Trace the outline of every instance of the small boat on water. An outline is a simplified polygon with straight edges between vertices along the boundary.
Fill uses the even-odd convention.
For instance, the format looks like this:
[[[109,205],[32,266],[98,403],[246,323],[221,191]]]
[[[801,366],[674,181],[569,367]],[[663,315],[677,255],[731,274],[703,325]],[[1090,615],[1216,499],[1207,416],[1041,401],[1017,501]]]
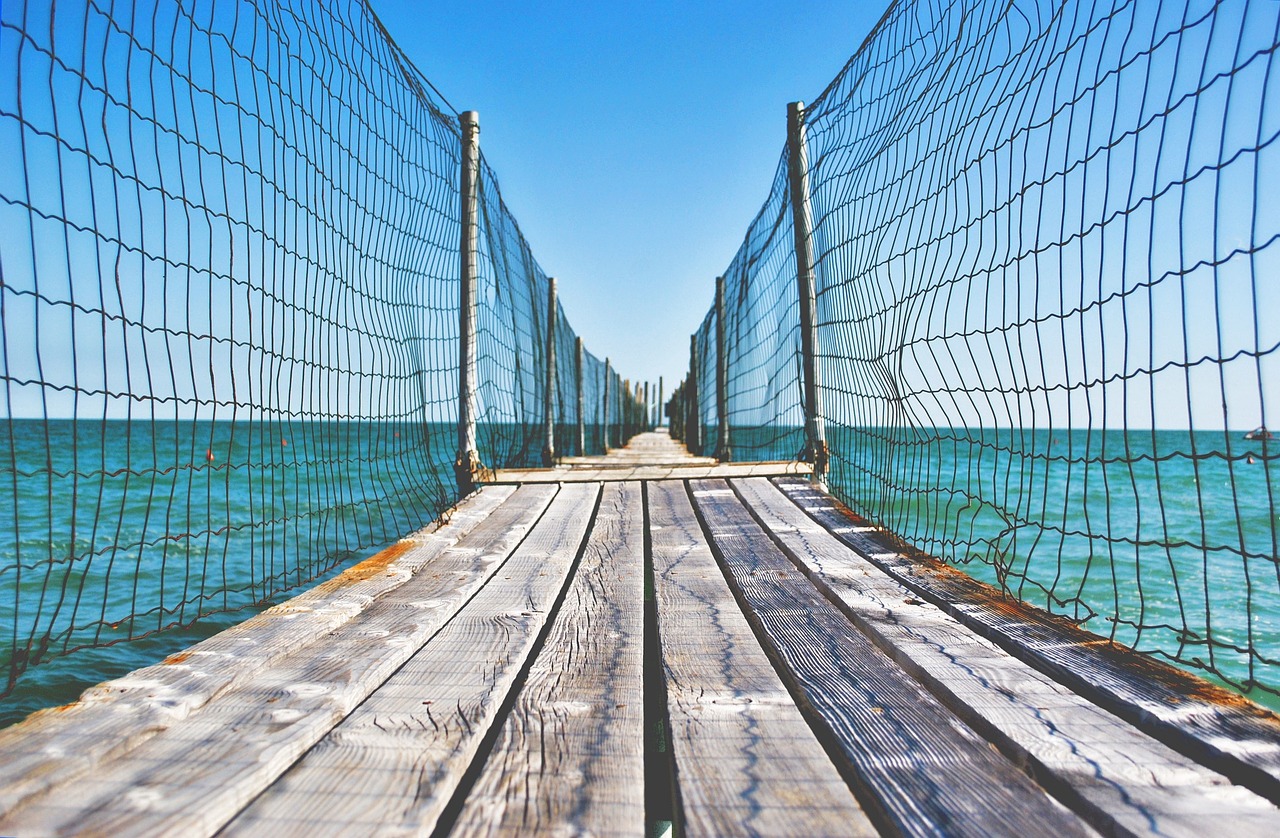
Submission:
[[[1245,434],[1244,439],[1247,440],[1273,440],[1275,435],[1264,427],[1259,427]]]

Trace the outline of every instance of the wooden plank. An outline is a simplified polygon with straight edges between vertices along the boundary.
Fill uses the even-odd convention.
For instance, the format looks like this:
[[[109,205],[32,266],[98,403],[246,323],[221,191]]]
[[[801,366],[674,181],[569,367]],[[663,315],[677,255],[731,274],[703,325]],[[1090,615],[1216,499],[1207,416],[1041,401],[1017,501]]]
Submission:
[[[701,458],[697,460],[662,457],[645,456],[630,458],[619,458],[593,463],[577,463],[563,464],[568,470],[575,471],[586,469],[625,469],[649,466],[650,467],[677,468],[702,466],[707,467],[718,465],[713,461],[708,462]]]
[[[481,772],[452,828],[452,835],[644,835],[645,816],[643,739],[644,729],[643,662],[644,539],[641,485],[607,484],[581,561],[546,643],[532,668]]]
[[[758,474],[766,476],[806,474],[811,470],[807,465],[790,462],[762,464],[758,463],[721,464],[714,458],[693,456],[680,444],[673,441],[664,430],[638,434],[630,440],[626,448],[612,450],[603,455],[560,458],[555,468],[501,470],[483,475],[487,482],[510,483],[584,481],[673,479],[691,476],[679,470],[699,466],[705,470],[691,475],[699,477],[733,474]],[[732,470],[725,472],[709,470],[728,466]]]
[[[697,481],[690,484],[713,546],[760,637],[813,709],[812,721],[825,727],[855,771],[862,801],[877,822],[908,835],[986,836],[991,835],[1060,836],[1092,834],[1092,830],[995,751],[865,637],[813,587],[761,529],[724,481]]]
[[[834,499],[803,482],[780,480],[777,485],[820,523],[891,576],[980,635],[1159,740],[1276,804],[1280,804],[1280,717],[1237,694],[1153,658],[1133,652],[1044,611],[1016,600],[940,561],[919,555],[908,556],[886,543],[867,522],[852,515]]]
[[[711,465],[717,462],[714,458],[692,455],[682,447],[673,443],[668,446],[616,449],[604,455],[596,455],[560,458],[560,464],[566,466],[607,466],[613,464],[655,463],[664,463],[698,465]]]
[[[607,451],[604,457],[623,457],[631,455],[656,454],[666,456],[692,457],[684,445],[672,439],[667,430],[663,429],[634,435],[624,447]],[[567,458],[570,459],[588,459],[588,457]]]
[[[291,834],[322,835],[430,833],[476,755],[548,621],[580,551],[599,493],[599,486],[581,485],[563,489],[530,535],[475,597],[393,676],[227,825],[226,834]]]
[[[805,720],[753,634],[714,561],[681,482],[649,483],[648,494],[655,591],[671,732],[685,831],[690,835],[873,835],[877,833]]]
[[[594,469],[587,468],[577,469],[558,468],[531,470],[500,470],[485,474],[486,482],[500,484],[514,483],[518,484],[616,481],[621,480],[643,480],[647,481],[666,480],[708,479],[759,476],[767,477],[805,475],[811,473],[812,464],[795,462],[772,463],[725,463],[717,465],[641,465]]]
[[[1163,745],[972,632],[892,578],[838,540],[765,479],[748,479],[732,484],[742,500],[797,566],[872,640],[970,725],[998,744],[1004,752],[1101,831],[1111,834],[1163,834],[1200,838],[1230,818],[1234,834],[1280,835],[1280,811],[1273,804]]]
[[[233,688],[222,692],[179,725],[167,728],[121,756],[101,763],[94,773],[54,787],[0,817],[0,833],[44,833],[75,829],[101,833],[136,832],[207,833],[218,828],[408,660],[498,569],[542,515],[557,490],[550,487],[517,491],[487,519],[410,579],[383,594],[357,616]]]
[[[195,712],[216,695],[239,684],[293,652],[356,617],[380,595],[400,585],[475,528],[512,495],[514,487],[484,487],[448,513],[444,523],[428,526],[319,585],[158,663],[89,689],[75,703],[33,714],[24,722],[0,731],[0,799],[0,812],[12,811],[26,799],[95,769],[100,762],[119,756]]]

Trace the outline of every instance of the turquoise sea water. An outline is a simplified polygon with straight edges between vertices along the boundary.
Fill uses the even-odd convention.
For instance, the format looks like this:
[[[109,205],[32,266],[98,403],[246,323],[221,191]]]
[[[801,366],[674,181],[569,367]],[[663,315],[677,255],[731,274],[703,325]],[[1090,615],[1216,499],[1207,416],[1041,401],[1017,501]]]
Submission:
[[[0,678],[17,677],[15,692],[0,702],[0,723],[10,722],[39,707],[71,700],[86,686],[152,662],[288,596],[300,587],[338,570],[436,518],[453,498],[453,427],[418,423],[27,421],[0,421]],[[82,648],[115,643],[106,649]]]

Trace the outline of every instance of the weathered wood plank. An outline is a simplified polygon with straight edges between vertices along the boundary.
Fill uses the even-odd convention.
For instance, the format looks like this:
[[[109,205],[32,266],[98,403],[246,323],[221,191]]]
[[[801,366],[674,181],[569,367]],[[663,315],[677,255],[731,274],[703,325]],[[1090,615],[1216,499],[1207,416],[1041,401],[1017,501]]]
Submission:
[[[645,818],[643,738],[644,714],[643,679],[644,514],[641,485],[606,484],[584,555],[548,637],[451,831],[455,835],[644,835]]]
[[[0,832],[37,833],[64,831],[207,833],[218,828],[408,660],[489,578],[539,520],[557,490],[548,486],[518,491],[473,530],[406,582],[384,593],[356,617],[217,696],[180,724],[162,731],[130,751],[100,764],[96,772],[54,787],[0,817]]]
[[[805,720],[753,634],[714,561],[681,482],[648,484],[654,583],[671,730],[685,831],[691,835],[872,835],[877,833]]]
[[[226,826],[226,834],[302,833],[331,835],[429,833],[452,796],[536,644],[566,583],[594,513],[599,486],[579,485],[562,489],[528,537],[468,604],[389,679]]]
[[[977,633],[1157,739],[1273,802],[1280,805],[1280,717],[1236,694],[1172,666],[1107,641],[1045,611],[1001,595],[999,591],[933,558],[905,555],[876,535],[875,528],[848,513],[831,497],[797,481],[779,480],[777,485],[815,519],[860,554]]]
[[[1113,834],[1163,834],[1199,838],[1230,818],[1235,835],[1280,835],[1280,811],[1273,804],[1163,745],[967,629],[868,562],[802,511],[766,479],[749,479],[732,484],[740,497],[793,561],[866,635],[970,725],[999,744],[1003,751],[1100,830]]]
[[[1092,834],[1092,830],[996,752],[867,639],[811,585],[762,530],[723,480],[691,482],[695,502],[708,526],[714,550],[729,572],[729,580],[745,602],[748,616],[815,711],[815,721],[824,725],[856,772],[862,802],[876,819],[907,835],[987,836],[992,834],[1062,836]]]
[[[558,468],[572,469],[630,467],[644,465],[687,466],[701,465],[708,466],[717,464],[714,458],[681,456],[675,454],[667,456],[656,456],[649,454],[636,454],[625,456],[561,458],[557,464]]]
[[[599,463],[606,464],[619,461],[642,462],[665,461],[714,464],[714,458],[692,455],[681,446],[673,444],[659,448],[639,449],[615,449],[605,454],[565,457],[559,460],[564,464]]]
[[[12,811],[25,799],[94,770],[100,761],[119,756],[199,709],[214,696],[242,682],[361,613],[378,596],[398,586],[475,528],[510,497],[516,487],[486,487],[452,509],[445,524],[428,526],[327,581],[154,665],[89,689],[73,704],[36,713],[23,722],[0,732],[0,812]]]
[[[597,469],[585,468],[560,468],[537,470],[499,470],[486,475],[487,482],[497,484],[523,484],[544,483],[622,481],[643,480],[647,481],[727,478],[757,476],[765,477],[807,475],[813,470],[811,464],[794,462],[772,463],[724,463],[716,465],[694,465],[672,464],[623,466]]]

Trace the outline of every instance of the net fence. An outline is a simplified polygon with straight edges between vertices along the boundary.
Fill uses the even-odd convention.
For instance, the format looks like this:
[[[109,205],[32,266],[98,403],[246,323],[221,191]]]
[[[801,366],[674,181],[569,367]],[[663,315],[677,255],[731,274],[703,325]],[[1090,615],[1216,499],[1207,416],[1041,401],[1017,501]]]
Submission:
[[[72,652],[136,639],[216,613],[252,610],[439,517],[455,500],[461,149],[457,114],[397,47],[366,4],[349,0],[87,2],[6,2],[0,14],[0,357],[0,694],[9,695],[29,667]],[[488,467],[533,465],[541,450],[548,284],[485,163],[481,166],[477,391],[481,461]],[[558,424],[578,422],[574,330],[559,310]],[[605,368],[588,352],[583,375],[591,451],[603,446]],[[626,404],[619,378],[611,373],[612,422],[620,422]],[[77,671],[74,676],[93,684],[105,673]]]
[[[1280,392],[1280,189],[1280,75],[1274,57],[1280,42],[1280,5],[1275,2],[971,0],[945,2],[895,2],[845,68],[805,111],[817,294],[817,349],[833,491],[854,510],[916,547],[1116,641],[1202,671],[1272,703],[1280,692],[1280,572],[1276,491],[1278,445],[1265,430]],[[728,423],[734,459],[790,457],[804,447],[795,251],[785,152],[769,196],[725,274]],[[695,335],[698,403],[685,409],[700,422],[704,452],[715,446],[715,307]]]

